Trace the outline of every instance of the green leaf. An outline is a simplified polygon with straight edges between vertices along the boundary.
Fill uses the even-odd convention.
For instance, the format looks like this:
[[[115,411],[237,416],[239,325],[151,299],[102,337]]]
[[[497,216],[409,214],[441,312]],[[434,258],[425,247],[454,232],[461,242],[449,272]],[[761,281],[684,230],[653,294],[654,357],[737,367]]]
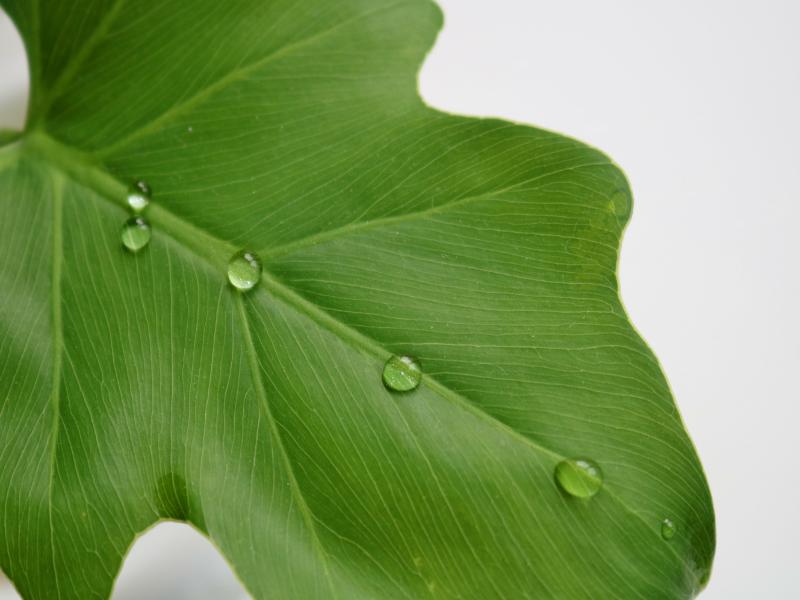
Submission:
[[[502,121],[451,116],[426,107],[417,95],[416,73],[442,22],[439,10],[427,0],[198,0],[191,2],[152,0],[1,0],[26,42],[33,85],[27,130],[0,150],[0,567],[28,600],[105,599],[133,537],[161,519],[185,520],[210,536],[255,598],[315,599],[476,598],[690,598],[707,579],[714,549],[713,511],[707,484],[656,360],[633,329],[619,300],[615,270],[620,237],[630,211],[630,190],[620,170],[598,151],[559,135]],[[121,245],[128,187],[140,179],[152,187],[150,244],[135,254]],[[264,266],[261,281],[249,292],[236,291],[226,280],[227,260],[239,251],[255,252]],[[383,375],[390,356],[413,356],[424,373],[416,388],[414,369]],[[660,535],[664,518],[676,527],[669,541]],[[563,490],[553,475],[562,460],[565,482]]]

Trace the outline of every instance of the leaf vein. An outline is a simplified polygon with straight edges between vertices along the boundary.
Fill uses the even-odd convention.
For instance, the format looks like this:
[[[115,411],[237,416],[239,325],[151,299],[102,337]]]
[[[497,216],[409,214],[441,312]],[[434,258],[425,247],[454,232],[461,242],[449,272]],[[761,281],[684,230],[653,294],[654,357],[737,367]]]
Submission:
[[[598,166],[605,166],[612,164],[607,161],[588,163],[557,169],[497,190],[469,196],[420,211],[411,212],[400,215],[358,222],[352,222],[342,226],[305,237],[295,241],[271,248],[264,249],[259,253],[266,258],[273,259],[316,244],[336,239],[352,233],[375,229],[420,219],[437,214],[444,213],[452,209],[493,198],[513,190],[521,186],[528,185],[536,181],[567,172]]]
[[[160,115],[111,145],[97,151],[97,156],[106,157],[114,153],[140,138],[159,129],[182,114],[233,83],[246,79],[249,75],[264,66],[296,50],[310,45],[332,34],[349,25],[383,12],[388,12],[406,3],[404,1],[370,10],[340,22],[324,30],[295,42],[288,44],[261,58],[251,63],[235,69],[213,83],[203,88],[187,99],[171,107]]]
[[[55,480],[56,450],[60,427],[61,381],[63,342],[63,328],[61,308],[61,292],[63,233],[63,198],[64,178],[60,173],[53,176],[53,199],[52,264],[51,299],[52,305],[52,357],[53,365],[51,399],[52,420],[50,438],[50,453],[48,491],[48,515],[50,535],[51,558],[57,598],[61,598],[55,547],[55,536],[53,512],[53,500]]]
[[[302,494],[287,450],[284,443],[277,423],[271,410],[264,387],[263,378],[252,336],[244,302],[242,295],[237,293],[235,299],[237,314],[254,383],[255,390],[262,411],[268,421],[274,443],[278,446],[289,481],[290,487],[311,537],[312,544],[321,561],[331,593],[337,597],[329,569],[327,554],[323,546],[315,525],[316,520]]]

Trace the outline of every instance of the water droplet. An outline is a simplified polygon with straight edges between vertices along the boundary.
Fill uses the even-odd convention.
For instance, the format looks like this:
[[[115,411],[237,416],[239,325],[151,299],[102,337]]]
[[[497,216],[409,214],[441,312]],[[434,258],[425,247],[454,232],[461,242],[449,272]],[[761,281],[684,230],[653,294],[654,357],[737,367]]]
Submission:
[[[255,287],[261,278],[262,267],[260,259],[253,252],[244,251],[240,251],[231,258],[228,264],[227,274],[230,282],[234,287],[245,292]]]
[[[661,524],[661,535],[664,540],[669,540],[673,538],[675,534],[677,529],[673,521],[666,517]]]
[[[555,478],[557,483],[566,493],[579,498],[589,498],[595,495],[603,485],[603,475],[601,469],[594,461],[587,459],[568,459],[560,462],[555,469]]]
[[[401,392],[411,391],[419,385],[422,375],[422,371],[418,362],[409,356],[392,356],[385,364],[382,376],[384,384],[389,390]]]
[[[121,240],[124,246],[131,252],[138,252],[149,243],[152,235],[150,225],[144,218],[139,217],[135,217],[127,220],[122,229]]]
[[[608,205],[610,213],[623,220],[629,216],[631,208],[631,200],[628,192],[624,190],[619,190],[610,197]]]
[[[151,189],[147,183],[143,181],[138,181],[130,186],[127,196],[127,202],[130,208],[135,212],[141,212],[147,207],[150,202],[152,194]]]

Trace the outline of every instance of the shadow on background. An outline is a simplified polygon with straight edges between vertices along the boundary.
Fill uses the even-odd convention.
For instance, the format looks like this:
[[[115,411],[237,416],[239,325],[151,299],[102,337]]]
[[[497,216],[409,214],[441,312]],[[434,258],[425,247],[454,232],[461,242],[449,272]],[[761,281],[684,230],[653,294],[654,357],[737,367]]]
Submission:
[[[111,600],[140,600],[144,598],[151,600],[218,600],[222,598],[233,600],[245,600],[249,597],[223,557],[207,538],[190,526],[183,523],[165,521],[154,526],[137,539],[126,558],[115,585]]]
[[[7,129],[22,130],[24,126],[26,114],[28,95],[26,88],[14,89],[11,93],[5,93],[0,96],[0,129]]]
[[[223,557],[207,538],[190,526],[176,522],[161,522],[143,534],[134,542],[117,578],[111,600],[246,600],[250,599]],[[22,600],[9,581],[0,571],[0,600]]]
[[[23,129],[25,120],[29,85],[29,80],[27,60],[23,43],[17,30],[5,13],[0,10],[0,129]]]
[[[19,600],[20,597],[17,593],[10,581],[7,579],[2,571],[0,571],[0,600]]]

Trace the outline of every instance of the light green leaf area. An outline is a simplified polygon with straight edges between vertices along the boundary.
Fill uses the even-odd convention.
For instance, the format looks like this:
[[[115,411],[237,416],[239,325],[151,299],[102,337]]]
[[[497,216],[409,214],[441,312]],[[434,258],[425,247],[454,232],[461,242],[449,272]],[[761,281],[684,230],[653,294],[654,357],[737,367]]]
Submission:
[[[27,600],[106,599],[134,536],[162,519],[185,520],[210,536],[255,599],[679,599],[692,597],[707,579],[714,548],[714,515],[705,479],[657,361],[631,326],[620,303],[615,270],[621,233],[630,213],[630,192],[623,175],[603,154],[567,137],[499,120],[455,117],[424,106],[417,93],[417,72],[443,21],[429,0],[0,0],[26,41],[33,85],[28,124],[22,137],[8,136],[0,154],[0,566]],[[152,241],[136,254],[121,245],[128,186],[140,179],[150,184]],[[603,484],[591,498],[574,497],[557,485],[554,469],[565,458],[594,461]],[[264,272],[253,290],[239,292],[226,280],[228,259],[243,249],[260,257]],[[413,357],[424,373],[416,388],[409,373],[395,392],[383,382],[384,365],[392,355]],[[672,539],[661,538],[664,518],[676,524]]]

